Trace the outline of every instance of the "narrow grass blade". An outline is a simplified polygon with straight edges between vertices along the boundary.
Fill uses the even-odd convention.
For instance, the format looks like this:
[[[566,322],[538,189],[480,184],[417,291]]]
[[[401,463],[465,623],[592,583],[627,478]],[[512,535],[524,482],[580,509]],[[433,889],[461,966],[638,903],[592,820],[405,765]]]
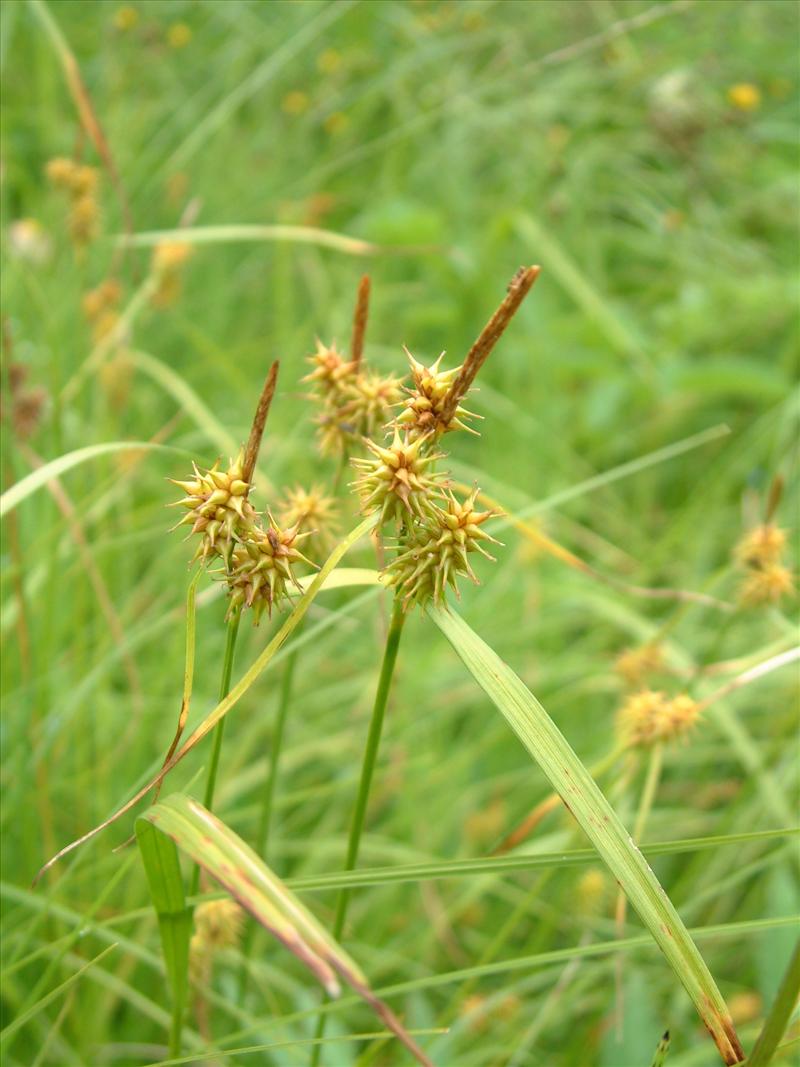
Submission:
[[[169,446],[145,442],[129,441],[118,441],[99,443],[69,452],[39,467],[14,484],[0,496],[0,517],[3,517],[34,493],[44,487],[50,481],[60,477],[69,470],[79,465],[102,455],[124,451],[140,452],[149,450],[166,451],[174,454],[187,455],[182,450]]]
[[[495,653],[457,614],[439,606],[427,609],[431,620],[438,626],[483,689],[536,760],[619,883],[688,992],[727,1065],[737,1064],[745,1057],[723,997],[683,923],[648,864],[591,776],[536,698],[509,667]]]
[[[101,832],[128,812],[152,789],[159,785],[170,771],[211,731],[254,683],[304,617],[310,605],[341,558],[361,537],[372,529],[377,520],[377,516],[371,516],[362,522],[338,544],[320,570],[312,580],[281,628],[230,692],[212,711],[194,731],[190,737],[153,778],[130,799],[108,818],[82,836],[63,848],[44,865],[37,874],[33,884],[60,859]]]
[[[340,993],[337,975],[363,998],[421,1064],[430,1066],[430,1062],[387,1006],[373,994],[361,969],[325,930],[299,900],[242,839],[197,801],[183,794],[173,794],[151,808],[137,822],[137,835],[143,823],[166,834],[184,852],[227,890],[263,926],[304,964],[333,997]]]
[[[230,224],[225,225],[142,232],[128,236],[124,235],[117,238],[118,243],[125,247],[151,247],[166,242],[179,242],[193,244],[199,244],[284,242],[306,244],[329,248],[349,255],[367,256],[390,250],[361,239],[351,237],[321,228],[298,225],[284,225]]]
[[[47,993],[27,1010],[23,1012],[10,1022],[0,1034],[0,1044],[9,1039],[50,1003],[56,999],[82,977],[84,973],[97,964],[116,947],[116,943],[108,946],[94,958],[86,963],[62,983]]]
[[[165,965],[171,989],[173,1008],[172,1017],[171,1052],[179,1055],[180,1047],[180,1029],[188,993],[189,946],[192,928],[192,914],[185,901],[183,882],[177,850],[174,842],[157,831],[154,825],[142,818],[136,822],[136,835],[147,877],[153,904],[157,915]]]
[[[772,1060],[798,1001],[800,993],[800,939],[797,944],[768,1015],[751,1054],[747,1061],[747,1067],[766,1067]]]

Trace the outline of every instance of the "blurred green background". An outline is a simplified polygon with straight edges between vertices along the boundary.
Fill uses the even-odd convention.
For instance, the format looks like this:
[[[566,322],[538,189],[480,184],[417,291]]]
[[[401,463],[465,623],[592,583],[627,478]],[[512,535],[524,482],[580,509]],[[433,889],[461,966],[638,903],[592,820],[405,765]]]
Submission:
[[[365,356],[383,372],[404,372],[403,343],[419,358],[459,363],[520,264],[541,263],[541,277],[482,373],[471,407],[485,417],[480,438],[451,438],[454,469],[514,509],[531,508],[550,534],[600,570],[632,584],[737,593],[729,553],[745,528],[759,519],[773,477],[786,481],[777,520],[796,525],[799,8],[782,0],[679,2],[258,2],[60,0],[49,8],[76,57],[128,197],[135,231],[276,224],[317,227],[379,246],[367,256],[295,241],[210,239],[181,268],[177,300],[140,309],[126,340],[72,387],[93,345],[81,298],[113,273],[127,305],[148,271],[148,248],[115,259],[114,239],[125,226],[107,174],[101,179],[102,235],[77,256],[66,233],[66,199],[43,176],[48,159],[75,154],[100,164],[80,128],[55,48],[34,5],[8,0],[2,6],[3,465],[6,486],[43,460],[101,441],[157,439],[184,452],[98,458],[63,477],[73,514],[44,490],[24,501],[4,527],[3,642],[4,1025],[31,1009],[7,1050],[7,1064],[138,1064],[162,1059],[166,999],[158,940],[139,863],[109,852],[130,830],[125,823],[71,858],[34,893],[29,880],[47,854],[103,817],[156,767],[171,737],[182,684],[187,547],[169,527],[167,476],[184,477],[191,455],[210,465],[221,439],[187,396],[197,397],[235,442],[245,438],[268,363],[280,357],[282,370],[260,464],[275,487],[333,480],[335,465],[315,454],[312,412],[300,382],[315,335],[347,345],[357,280],[368,270],[374,289]],[[450,1027],[449,1035],[420,1038],[438,1064],[646,1067],[665,1027],[674,1035],[669,1067],[716,1062],[689,1003],[655,948],[625,956],[626,1027],[615,1036],[612,956],[502,969],[467,988],[457,976],[429,988],[413,982],[492,959],[509,960],[614,937],[612,889],[588,904],[583,867],[550,871],[377,887],[355,894],[346,943],[377,987],[412,983],[391,1001],[410,1027]],[[722,621],[712,610],[628,595],[536,554],[508,527],[497,565],[480,566],[481,588],[464,590],[462,611],[533,689],[589,765],[609,749],[621,689],[613,658],[668,622],[673,689],[706,662],[771,654],[791,637],[794,602]],[[548,791],[545,780],[424,617],[408,623],[360,863],[371,866],[483,854]],[[282,765],[270,862],[284,878],[340,868],[383,638],[374,593],[323,597],[310,615],[320,632],[301,651]],[[725,724],[709,716],[688,745],[670,752],[647,837],[661,840],[782,827],[796,815],[796,703],[788,670],[729,700]],[[211,1029],[222,1047],[286,1041],[282,1051],[241,1054],[230,1063],[306,1064],[318,995],[309,978],[266,937],[254,936],[248,997],[239,998],[237,952],[218,967]],[[797,912],[798,884],[789,844],[777,842],[660,858],[655,867],[689,927],[746,921]],[[253,835],[280,677],[276,669],[243,698],[228,723],[216,810],[242,834]],[[700,943],[751,1044],[792,947],[785,928]],[[199,613],[194,721],[214,704],[223,641],[219,602]],[[401,1049],[348,1040],[326,1047],[326,1065],[406,1063]],[[544,851],[585,844],[560,816],[535,839]],[[340,1038],[376,1028],[365,1010],[334,1014],[328,1035]],[[640,773],[609,786],[623,818],[633,821]],[[112,939],[122,944],[63,993],[46,997]],[[254,659],[275,622],[240,641],[237,672]],[[197,753],[174,774],[176,788],[194,781],[208,753]],[[708,430],[708,437],[660,463],[645,457]],[[306,894],[315,915],[330,922],[333,894]],[[521,918],[498,947],[494,936],[522,901]],[[169,382],[146,370],[149,355],[175,373]],[[111,627],[93,573],[100,577],[119,629]]]

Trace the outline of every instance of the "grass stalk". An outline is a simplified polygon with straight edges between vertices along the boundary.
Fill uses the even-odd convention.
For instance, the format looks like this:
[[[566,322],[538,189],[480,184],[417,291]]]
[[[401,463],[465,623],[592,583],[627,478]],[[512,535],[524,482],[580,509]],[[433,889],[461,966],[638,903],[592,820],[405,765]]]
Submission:
[[[219,692],[220,702],[229,694],[237,638],[240,620],[240,613],[237,609],[231,615],[228,621],[225,652]],[[207,809],[212,810],[219,763],[224,733],[225,721],[223,717],[215,726],[213,732],[213,745],[203,803]],[[190,889],[190,897],[198,892],[200,869],[196,866],[193,871]]]
[[[371,785],[379,747],[386,707],[405,618],[402,601],[396,596],[393,606],[363,759],[357,796],[349,833],[345,870],[352,871],[356,866]],[[339,892],[332,931],[333,939],[339,940],[345,925],[351,892],[351,887],[344,887]],[[323,1038],[328,1015],[322,1014],[318,1021],[315,1038],[318,1042]],[[316,1044],[312,1052],[311,1067],[318,1067],[322,1045]]]

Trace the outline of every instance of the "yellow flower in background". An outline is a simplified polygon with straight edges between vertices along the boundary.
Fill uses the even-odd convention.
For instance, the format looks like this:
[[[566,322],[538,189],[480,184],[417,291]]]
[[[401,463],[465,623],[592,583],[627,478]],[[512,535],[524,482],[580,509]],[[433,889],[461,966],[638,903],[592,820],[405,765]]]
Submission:
[[[326,132],[331,135],[337,135],[345,131],[348,127],[350,123],[349,117],[343,112],[337,111],[328,116],[324,121],[323,126]]]
[[[167,42],[172,49],[180,49],[188,45],[192,38],[192,32],[189,26],[182,22],[178,22],[171,25],[167,32]]]
[[[740,111],[751,112],[755,110],[760,106],[761,100],[761,93],[757,86],[750,83],[738,83],[731,86],[727,92],[727,97],[730,104]]]
[[[331,48],[323,51],[317,58],[317,67],[320,72],[326,74],[330,74],[336,71],[341,66],[342,60],[341,54],[336,50]]]
[[[139,20],[139,14],[137,10],[129,6],[120,7],[115,13],[114,18],[114,25],[117,30],[124,32],[131,30],[136,26]]]
[[[310,101],[307,93],[300,90],[293,90],[286,94],[283,99],[281,105],[282,109],[286,114],[293,115],[298,115],[303,113],[308,109]]]

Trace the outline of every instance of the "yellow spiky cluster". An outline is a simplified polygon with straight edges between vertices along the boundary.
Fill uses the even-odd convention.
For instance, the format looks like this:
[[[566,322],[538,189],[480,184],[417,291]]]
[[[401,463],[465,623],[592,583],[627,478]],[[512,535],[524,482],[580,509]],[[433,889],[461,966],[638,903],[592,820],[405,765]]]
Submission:
[[[750,530],[740,541],[734,549],[734,558],[743,572],[739,593],[740,601],[747,606],[756,606],[776,603],[794,591],[794,579],[791,571],[783,562],[787,539],[785,531],[771,523],[763,523]]]
[[[193,253],[193,247],[186,242],[173,241],[161,243],[154,248],[151,264],[151,271],[157,284],[151,299],[154,305],[162,308],[170,306],[176,302],[181,293],[183,269],[186,263]]]
[[[220,951],[237,945],[241,936],[244,917],[243,909],[234,900],[225,899],[200,903],[194,910],[194,931],[190,940],[190,956],[189,971],[191,981],[195,984],[208,981],[214,956]]]
[[[437,436],[447,432],[460,429],[475,433],[464,420],[477,417],[459,404],[451,417],[446,420],[444,409],[447,396],[462,367],[458,367],[447,370],[439,370],[445,352],[429,367],[423,366],[406,348],[406,354],[409,361],[413,388],[405,388],[407,395],[401,412],[396,419],[397,425],[407,429],[411,438],[430,435]]]
[[[317,338],[315,353],[308,358],[314,369],[302,380],[312,385],[312,398],[320,408],[317,418],[321,451],[326,455],[344,456],[364,437],[374,436],[386,423],[393,407],[398,403],[401,395],[401,380],[391,376],[382,376],[344,357],[334,345],[326,346]]]
[[[663,651],[661,646],[656,643],[649,643],[638,647],[626,649],[618,656],[615,662],[615,668],[617,672],[627,684],[633,687],[641,686],[646,678],[661,671],[664,666]]]
[[[297,563],[313,564],[297,549],[296,544],[305,535],[299,534],[297,525],[283,530],[270,515],[270,522],[266,529],[253,525],[242,540],[234,546],[228,577],[230,596],[230,613],[244,606],[253,608],[255,623],[259,622],[265,610],[270,617],[274,605],[280,606],[288,597],[289,586],[301,589],[292,567]]]
[[[425,448],[428,438],[420,437],[412,440],[395,428],[391,445],[381,446],[370,440],[364,441],[373,458],[355,459],[351,462],[359,474],[353,485],[360,498],[364,513],[380,512],[382,522],[397,516],[422,519],[434,513],[434,499],[443,497],[444,476],[429,469],[444,453],[426,453]]]
[[[236,459],[232,460],[226,470],[221,470],[218,462],[204,472],[193,463],[194,478],[190,480],[169,479],[184,492],[185,496],[171,506],[187,508],[187,513],[176,526],[189,525],[192,533],[201,535],[201,541],[194,558],[205,560],[217,553],[228,559],[237,535],[241,536],[255,520],[257,514],[247,498],[252,485],[243,479],[244,454],[241,450]]]
[[[670,698],[662,691],[642,689],[628,697],[619,710],[617,717],[617,727],[620,738],[629,747],[646,748],[661,742],[669,742],[686,736],[699,719],[700,707],[688,694],[682,693]]]
[[[99,229],[100,213],[98,198],[99,172],[96,168],[80,164],[69,158],[60,157],[50,160],[47,164],[45,170],[47,178],[55,188],[67,194],[70,204],[68,224],[71,239],[76,248],[82,248],[89,244],[97,235]]]
[[[326,556],[335,543],[335,535],[338,525],[337,518],[338,508],[335,500],[325,494],[321,486],[313,485],[307,490],[299,485],[287,491],[278,509],[278,517],[282,527],[296,527],[308,536],[308,549],[311,554],[320,557]]]
[[[452,493],[448,493],[444,509],[434,504],[423,520],[402,543],[402,550],[387,566],[385,573],[387,583],[394,588],[407,604],[424,603],[431,599],[442,600],[449,585],[458,595],[457,577],[465,576],[478,585],[478,580],[467,557],[475,551],[490,560],[495,561],[481,542],[502,544],[480,527],[489,519],[499,513],[493,510],[479,511],[474,507],[477,494],[475,489],[466,500],[460,502]]]

